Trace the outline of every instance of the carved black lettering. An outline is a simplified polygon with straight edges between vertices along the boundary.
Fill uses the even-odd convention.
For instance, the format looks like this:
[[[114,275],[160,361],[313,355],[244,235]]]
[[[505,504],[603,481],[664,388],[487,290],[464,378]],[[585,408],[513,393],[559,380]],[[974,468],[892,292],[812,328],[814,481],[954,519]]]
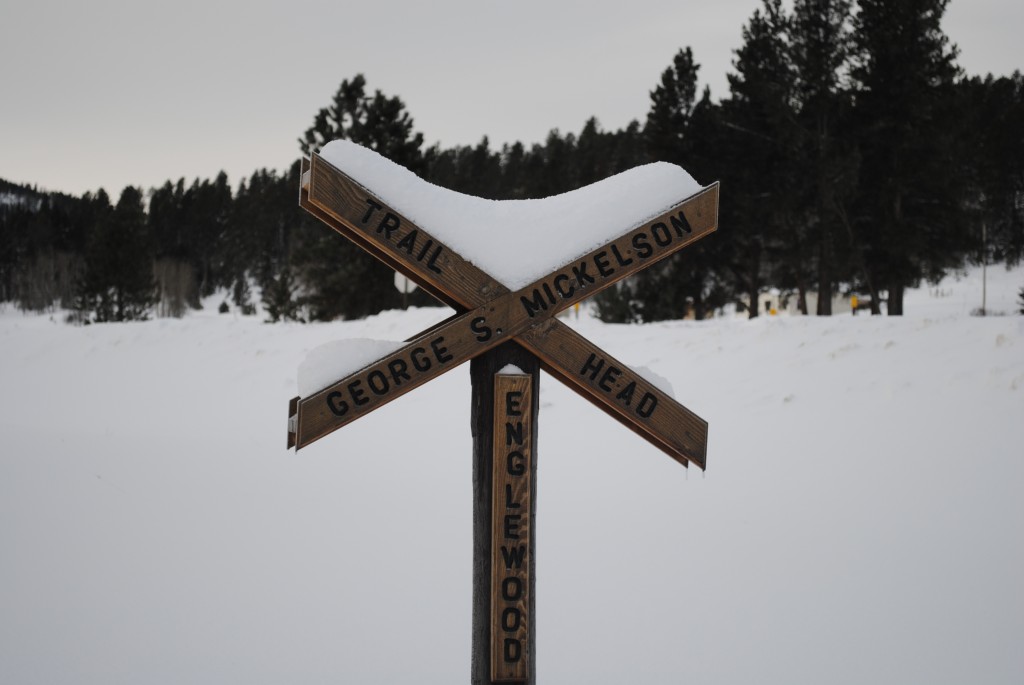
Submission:
[[[423,260],[430,248],[434,244],[432,240],[428,239],[421,250],[419,254],[416,258],[419,261],[423,261]]]
[[[377,228],[377,233],[384,233],[385,239],[390,240],[393,234],[400,226],[400,219],[395,215],[389,212],[387,212]]]
[[[636,382],[631,382],[614,397],[618,400],[621,400],[625,406],[629,407],[636,389]]]
[[[518,601],[523,595],[523,584],[521,580],[514,576],[510,576],[503,579],[501,588],[502,598],[506,601]]]
[[[486,321],[485,317],[476,317],[471,321],[470,326],[471,330],[477,334],[475,339],[479,342],[484,342],[488,340],[492,337],[492,329],[486,325]]]
[[[405,380],[411,380],[410,376],[407,372],[407,363],[401,359],[388,362],[388,366],[394,386],[398,386]]]
[[[539,311],[547,309],[547,304],[543,298],[543,296],[539,289],[534,289],[532,295],[532,299],[527,299],[526,295],[520,297],[522,303],[528,316],[532,318]]]
[[[510,422],[506,422],[506,447],[513,444],[522,445],[524,441],[523,428],[522,422],[517,422],[514,424]]]
[[[607,252],[602,250],[594,256],[594,262],[597,267],[599,274],[603,277],[607,277],[614,273],[614,269],[610,265],[607,254]]]
[[[383,372],[379,370],[374,370],[369,373],[367,377],[367,383],[374,394],[378,395],[378,396],[386,394],[389,389],[389,384],[387,378]]]
[[[552,305],[556,305],[556,300],[551,288],[548,283],[544,283],[543,286],[544,291],[547,297],[548,302]]]
[[[405,250],[407,254],[412,255],[416,240],[418,236],[418,230],[414,229],[399,240],[396,247]]]
[[[514,501],[513,496],[512,490],[512,486],[509,482],[505,485],[506,503],[506,509],[517,509],[522,507],[521,503]]]
[[[653,248],[649,243],[647,234],[644,232],[640,232],[632,236],[631,243],[639,258],[644,259],[651,256],[653,253]]]
[[[684,212],[680,210],[677,216],[670,217],[670,219],[672,226],[675,230],[678,237],[684,237],[684,234],[692,234],[692,228],[687,219]]]
[[[450,361],[454,358],[443,345],[445,337],[441,336],[430,342],[430,345],[438,362],[443,364]]]
[[[358,387],[362,381],[358,379],[347,384],[347,388],[350,396],[356,405],[364,405],[368,403],[369,399],[365,397],[365,391]]]
[[[440,255],[442,251],[442,246],[438,245],[435,250],[431,255],[427,262],[427,268],[432,271],[439,274],[443,273],[442,269],[436,264],[437,260]]]
[[[504,521],[503,530],[505,539],[511,539],[515,540],[520,538],[520,530],[522,515],[518,514],[506,514],[504,517]]]
[[[503,610],[501,621],[503,630],[507,632],[514,632],[519,629],[522,617],[520,610],[516,607],[508,607]]]
[[[656,222],[651,227],[651,233],[654,240],[658,245],[663,247],[671,244],[672,238],[667,226],[661,222]]]
[[[421,372],[425,372],[431,368],[431,362],[429,358],[426,354],[426,350],[422,347],[418,347],[413,349],[410,356],[413,365],[415,369]]]
[[[364,225],[367,223],[375,211],[382,209],[382,206],[373,200],[368,198],[367,197],[366,202],[368,206],[367,210],[361,221]]]
[[[521,404],[523,395],[523,391],[512,391],[507,393],[506,394],[506,415],[514,417],[523,415],[522,414]]]
[[[596,282],[593,277],[586,273],[587,269],[587,262],[582,262],[577,266],[572,267],[573,274],[580,288],[584,288],[588,282],[592,284]]]
[[[593,352],[590,356],[579,373],[586,376],[589,370],[591,380],[596,380],[597,375],[605,363],[603,359],[598,360],[595,354]]]
[[[613,244],[611,247],[611,250],[616,260],[617,264],[621,267],[623,267],[633,263],[634,260],[631,258],[623,258],[619,250],[617,245]]]
[[[512,570],[521,568],[526,556],[526,545],[519,545],[511,548],[501,545],[501,551],[502,557],[505,563],[506,570]]]
[[[522,648],[521,641],[513,638],[504,638],[503,647],[503,658],[505,663],[516,663],[521,659],[522,653]]]
[[[617,378],[623,371],[610,363],[598,383],[599,387],[606,392],[610,392],[614,389],[614,385]]]
[[[570,281],[570,277],[566,274],[558,274],[554,279],[554,286],[559,295],[564,299],[570,298],[575,291],[575,286],[570,285],[567,291],[564,289],[562,284]]]
[[[342,399],[343,397],[342,393],[338,391],[333,391],[326,396],[326,401],[331,412],[335,415],[341,417],[347,412],[349,405]]]
[[[515,476],[522,476],[525,472],[525,457],[520,451],[512,451],[507,458],[507,474]]]
[[[647,392],[639,402],[636,410],[637,414],[643,418],[649,418],[655,410],[657,405],[657,398],[653,395]]]

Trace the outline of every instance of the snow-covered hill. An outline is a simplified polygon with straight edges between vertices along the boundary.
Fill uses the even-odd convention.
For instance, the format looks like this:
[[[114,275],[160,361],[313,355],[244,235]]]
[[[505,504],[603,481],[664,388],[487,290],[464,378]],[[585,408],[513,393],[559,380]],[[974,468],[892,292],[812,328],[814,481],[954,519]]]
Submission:
[[[970,317],[981,301],[979,271],[909,294],[906,317],[769,318],[611,327],[587,318],[567,321],[624,361],[649,367],[672,382],[677,398],[711,423],[707,472],[682,468],[550,378],[542,377],[538,493],[538,677],[546,683],[1021,683],[1024,669],[1024,316]],[[284,450],[287,400],[295,394],[296,369],[309,348],[344,336],[403,339],[447,315],[442,309],[423,309],[325,325],[272,325],[210,312],[179,320],[77,327],[5,310],[0,319],[0,683],[456,683],[468,680],[471,572],[471,505],[468,367],[461,367],[295,455]],[[989,269],[989,309],[1009,313],[1024,281],[1024,270]]]

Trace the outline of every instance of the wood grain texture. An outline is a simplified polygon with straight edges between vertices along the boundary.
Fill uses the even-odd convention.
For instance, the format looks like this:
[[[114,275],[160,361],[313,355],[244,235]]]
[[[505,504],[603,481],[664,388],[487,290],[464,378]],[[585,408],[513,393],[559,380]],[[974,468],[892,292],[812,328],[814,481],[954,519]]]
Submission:
[[[334,230],[360,247],[391,268],[404,274],[408,274],[410,270],[410,265],[400,258],[401,254],[395,254],[366,239],[360,232],[354,230],[332,215],[328,214],[309,200],[308,183],[300,188],[299,206]],[[479,302],[467,303],[450,295],[440,288],[431,280],[424,278],[422,282],[417,280],[418,285],[441,302],[457,309],[461,310],[484,303],[487,298],[480,298]],[[304,164],[309,164],[309,160],[303,160]],[[332,169],[334,173],[341,174],[341,172]]]
[[[289,426],[287,444],[287,450],[296,446],[296,430],[293,429],[292,422],[294,418],[297,426],[298,405],[300,398],[298,397],[294,397],[289,402],[288,416],[289,420]]]
[[[499,373],[494,380],[493,440],[491,598],[491,679],[495,682],[521,682],[526,680],[529,670],[528,627],[532,621],[529,609],[529,558],[533,552],[530,542],[532,529],[530,480],[532,471],[533,437],[532,407],[533,387],[531,376],[526,374],[507,375]]]
[[[526,685],[532,685],[536,680],[536,555],[531,552],[536,549],[537,472],[538,457],[539,365],[537,358],[515,342],[507,342],[473,359],[470,364],[472,387],[471,425],[473,438],[473,575],[471,681],[472,685],[488,685],[493,682],[491,658],[492,612],[492,578],[494,486],[494,444],[504,439],[503,433],[495,431],[495,381],[497,372],[508,364],[514,364],[531,378],[533,391],[529,412],[532,429],[532,449],[529,473],[531,495],[528,544],[530,553],[526,555],[529,583],[527,589],[527,642],[525,654],[527,665]]]
[[[467,306],[477,306],[508,290],[495,280],[318,155],[313,155],[311,162],[308,202],[321,214],[328,216],[360,236],[360,245],[374,245],[374,256],[388,255],[385,261],[403,265],[400,270],[418,283],[422,280],[443,290],[450,298]],[[579,259],[571,261],[522,290],[530,297],[538,287],[546,294],[544,308],[552,307],[559,311],[644,267],[651,265],[717,229],[719,185],[715,183],[681,202],[642,225],[627,231],[623,235]]]
[[[456,301],[470,301],[474,295],[490,297],[498,286],[497,282],[471,265],[436,238],[375,196],[351,178],[331,165],[317,154],[312,157],[309,202],[362,236],[362,239],[383,251],[404,253],[402,272],[418,283],[439,274],[445,275],[442,283],[446,292]]]
[[[302,448],[465,362],[493,347],[509,337],[491,328],[486,335],[478,324],[492,316],[495,321],[512,321],[506,312],[496,312],[494,306],[486,305],[451,319],[443,325],[419,335],[399,350],[348,376],[299,402],[296,448]]]
[[[638,228],[524,288],[518,295],[520,309],[531,319],[545,322],[530,334],[505,322],[503,332],[514,329],[521,342],[541,357],[546,370],[681,463],[691,461],[705,467],[707,424],[687,409],[656,389],[626,380],[609,396],[608,388],[623,372],[634,378],[633,372],[550,316],[674,252],[717,228],[718,191],[717,183]],[[310,165],[308,188],[300,188],[300,205],[393,268],[409,275],[429,292],[456,309],[502,300],[497,309],[510,310],[508,289],[381,202],[367,190],[316,155]],[[441,256],[432,265],[426,258],[430,251],[424,251],[422,260],[410,241],[401,250],[397,245],[410,234]],[[599,375],[580,373],[593,359],[604,367]],[[636,401],[651,397],[638,413],[633,405],[633,393],[638,393]],[[655,411],[644,417],[652,401],[656,402]],[[312,442],[299,438],[298,447]],[[379,404],[367,404],[369,410]]]
[[[558,320],[549,320],[533,327],[517,338],[518,342],[538,356],[545,371],[592,401],[595,405],[650,442],[684,466],[691,462],[703,470],[706,466],[708,423],[624,364],[566,325],[549,325]]]
[[[684,466],[691,461],[705,469],[707,423],[674,399],[655,389],[637,387],[641,399],[646,392],[655,392],[659,398],[656,421],[642,421],[626,401],[628,397],[610,397],[599,385],[597,379],[589,379],[578,372],[586,366],[591,354],[607,360],[609,365],[620,368],[635,376],[632,370],[557,319],[550,319],[518,337],[518,341],[539,357],[545,370],[627,427],[653,443]],[[403,253],[392,253],[381,249],[308,202],[304,191],[300,198],[300,205],[340,233],[395,270],[405,272],[407,265],[402,259]],[[486,301],[486,297],[475,293],[468,294],[465,301],[457,300],[435,284],[433,279],[426,279],[419,284],[438,299],[461,312],[468,306]],[[508,290],[499,285],[495,294],[504,294]],[[467,273],[478,269],[466,262]],[[447,323],[445,320],[429,330],[433,331]],[[616,394],[628,387],[627,382]],[[480,281],[486,278],[481,272]]]

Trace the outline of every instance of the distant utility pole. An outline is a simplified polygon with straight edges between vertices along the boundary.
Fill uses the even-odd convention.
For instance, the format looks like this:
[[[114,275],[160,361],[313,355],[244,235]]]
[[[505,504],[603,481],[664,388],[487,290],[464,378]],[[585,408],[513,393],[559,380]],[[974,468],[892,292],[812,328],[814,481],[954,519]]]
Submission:
[[[987,315],[987,231],[987,223],[983,222],[982,226],[983,240],[983,298],[981,310],[981,315],[983,316]]]

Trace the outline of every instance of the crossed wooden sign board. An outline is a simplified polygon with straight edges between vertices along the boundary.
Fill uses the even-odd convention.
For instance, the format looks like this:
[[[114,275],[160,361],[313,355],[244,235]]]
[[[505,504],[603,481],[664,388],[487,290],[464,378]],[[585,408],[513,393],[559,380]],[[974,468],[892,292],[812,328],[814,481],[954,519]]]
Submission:
[[[682,464],[705,467],[707,423],[645,379],[557,319],[555,314],[698,240],[717,229],[718,183],[712,184],[641,225],[625,229],[619,237],[513,293],[319,155],[303,160],[299,206],[457,311],[454,316],[408,340],[404,347],[310,396],[290,400],[288,447],[302,448],[426,382],[511,340],[549,373]],[[536,477],[536,390],[533,375],[514,369],[493,376],[484,403],[489,405],[488,475],[490,539],[480,543],[486,557],[480,564],[490,568],[488,647],[491,682],[523,682],[532,679],[533,531],[532,485]]]

